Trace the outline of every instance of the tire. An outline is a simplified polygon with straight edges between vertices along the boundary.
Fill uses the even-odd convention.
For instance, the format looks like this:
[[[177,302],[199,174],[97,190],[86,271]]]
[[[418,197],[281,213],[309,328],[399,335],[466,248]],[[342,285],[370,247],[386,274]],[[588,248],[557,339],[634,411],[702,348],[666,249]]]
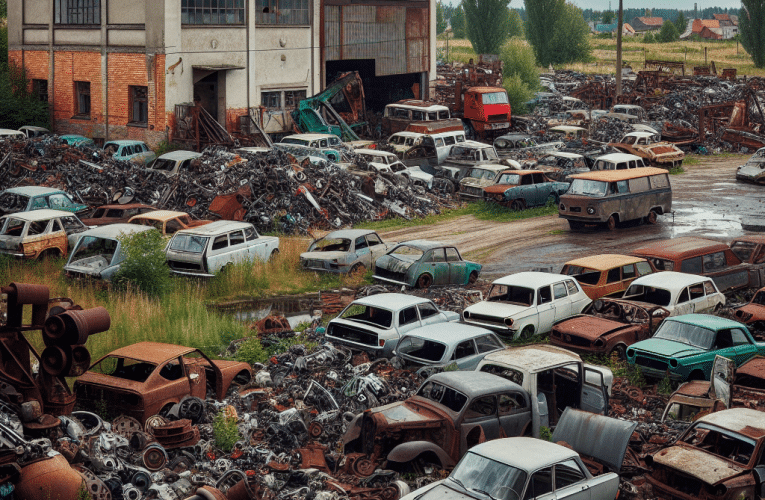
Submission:
[[[609,353],[609,358],[612,358],[615,353],[616,355],[618,360],[621,361],[626,361],[626,348],[624,345],[620,344],[613,348],[610,354]]]
[[[352,267],[349,272],[349,276],[353,276],[362,275],[366,274],[366,269],[364,265],[360,263],[355,263]]]
[[[473,284],[477,281],[478,277],[478,273],[475,271],[474,271],[470,273],[468,280],[468,284]]]
[[[606,220],[605,226],[609,231],[613,231],[616,227],[617,223],[616,217],[612,214],[607,221]]]
[[[274,249],[271,253],[268,260],[270,262],[275,260],[279,255],[280,254],[279,249]]]
[[[423,274],[418,277],[416,284],[417,282],[417,288],[425,289],[429,288],[432,284],[433,280],[432,278],[433,277],[428,274]]]
[[[519,339],[522,340],[529,340],[534,334],[534,328],[532,325],[528,325],[524,327],[519,335]]]
[[[513,200],[510,205],[510,209],[514,211],[520,211],[524,210],[525,206],[525,204],[520,200]]]
[[[652,224],[656,224],[658,221],[658,215],[656,211],[655,210],[651,210],[645,219],[647,223]]]
[[[571,230],[580,230],[584,228],[585,224],[582,222],[578,221],[568,220],[569,225]]]

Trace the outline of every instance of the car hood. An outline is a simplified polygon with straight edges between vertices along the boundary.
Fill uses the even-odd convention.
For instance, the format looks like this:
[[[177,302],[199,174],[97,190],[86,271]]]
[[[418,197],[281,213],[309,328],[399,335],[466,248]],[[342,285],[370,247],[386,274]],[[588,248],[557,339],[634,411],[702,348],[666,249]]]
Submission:
[[[765,163],[757,165],[750,165],[746,164],[740,167],[740,168],[737,172],[738,175],[744,175],[756,177],[765,174],[765,170],[763,168],[765,167]]]
[[[484,188],[484,191],[489,194],[503,194],[506,190],[517,186],[518,185],[506,184],[496,184]]]
[[[394,403],[393,403],[370,410],[373,413],[384,416],[388,425],[397,426],[403,424],[421,424],[427,422],[431,422],[445,420],[444,416],[441,415],[424,405],[418,404],[415,401],[408,400]]]
[[[694,355],[706,352],[705,350],[674,341],[662,339],[651,338],[637,343],[631,347],[637,350],[663,357],[680,357]]]
[[[300,254],[300,260],[318,260],[323,261],[340,260],[344,258],[348,255],[348,252],[336,251],[327,252],[318,251],[306,252]]]
[[[398,273],[406,273],[409,268],[411,267],[414,262],[405,261],[389,255],[383,255],[376,260],[375,265],[376,268],[386,269],[387,270]]]
[[[684,446],[672,446],[657,453],[653,458],[655,463],[680,471],[713,486],[744,472],[744,468],[736,465],[728,461],[697,449]]]
[[[532,310],[533,307],[521,305],[496,302],[481,301],[465,309],[471,313],[489,316],[493,316],[499,318],[504,318],[512,316],[517,316],[525,312]]]
[[[417,496],[417,500],[467,500],[465,499],[475,500],[476,497],[459,491],[446,486],[447,485],[443,484],[447,482],[446,480]]]
[[[765,316],[765,309],[763,306],[749,303],[737,309],[736,311],[742,311],[746,313],[752,314],[752,319],[756,319]]]
[[[563,334],[571,334],[585,339],[594,340],[602,336],[630,326],[620,322],[598,317],[586,315],[577,316],[562,322],[552,328]]]
[[[461,186],[474,187],[484,187],[489,186],[493,184],[493,180],[482,179],[470,178],[469,177],[461,180],[460,183]]]

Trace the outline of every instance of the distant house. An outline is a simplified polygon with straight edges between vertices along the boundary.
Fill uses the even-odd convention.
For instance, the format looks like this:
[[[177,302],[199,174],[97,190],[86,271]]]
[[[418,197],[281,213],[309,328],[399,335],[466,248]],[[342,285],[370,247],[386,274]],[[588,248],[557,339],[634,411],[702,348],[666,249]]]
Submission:
[[[716,29],[720,29],[720,21],[716,19],[695,19],[693,23],[692,33],[701,35],[703,28]]]
[[[720,22],[720,27],[734,26],[738,26],[738,16],[732,16],[728,14],[714,14],[714,19]]]
[[[663,18],[659,17],[635,17],[630,23],[635,32],[640,33],[651,31],[655,31],[660,30],[664,22]]]
[[[716,40],[723,39],[732,39],[738,32],[738,26],[733,21],[729,15],[725,14],[715,14],[716,19],[694,19],[693,24],[692,33],[697,34],[703,38]],[[721,19],[717,16],[724,17]]]
[[[611,24],[599,24],[595,26],[595,31],[598,33],[616,33],[618,23],[613,23]],[[634,35],[635,31],[629,23],[623,23],[622,30],[623,35]]]
[[[702,38],[712,40],[723,40],[723,32],[722,28],[709,28],[704,26],[699,34]]]

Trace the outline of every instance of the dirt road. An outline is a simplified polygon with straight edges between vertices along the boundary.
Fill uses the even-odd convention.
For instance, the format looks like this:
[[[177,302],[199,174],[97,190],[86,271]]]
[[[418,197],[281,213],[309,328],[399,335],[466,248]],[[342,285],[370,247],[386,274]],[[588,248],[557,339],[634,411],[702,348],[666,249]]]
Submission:
[[[704,158],[700,164],[685,167],[685,174],[671,176],[673,191],[673,214],[662,215],[657,225],[629,225],[610,232],[604,229],[595,229],[575,232],[570,230],[566,221],[554,215],[505,223],[479,220],[470,215],[438,224],[381,232],[385,240],[431,239],[455,244],[465,258],[482,263],[484,267],[483,276],[489,277],[539,268],[558,271],[567,260],[577,257],[602,253],[625,253],[648,241],[684,235],[692,235],[727,241],[736,236],[750,233],[741,227],[765,221],[765,188],[735,181],[735,168],[744,163],[749,155]]]

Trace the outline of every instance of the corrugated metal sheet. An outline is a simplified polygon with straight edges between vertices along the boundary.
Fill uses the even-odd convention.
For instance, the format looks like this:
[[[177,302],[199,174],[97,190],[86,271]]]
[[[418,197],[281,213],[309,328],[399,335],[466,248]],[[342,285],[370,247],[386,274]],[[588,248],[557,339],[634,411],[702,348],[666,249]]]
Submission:
[[[375,59],[376,76],[428,71],[428,36],[427,9],[396,6],[345,5],[347,6],[325,6],[325,60]],[[343,49],[338,48],[341,31]],[[341,17],[343,21],[342,31],[340,27]]]

